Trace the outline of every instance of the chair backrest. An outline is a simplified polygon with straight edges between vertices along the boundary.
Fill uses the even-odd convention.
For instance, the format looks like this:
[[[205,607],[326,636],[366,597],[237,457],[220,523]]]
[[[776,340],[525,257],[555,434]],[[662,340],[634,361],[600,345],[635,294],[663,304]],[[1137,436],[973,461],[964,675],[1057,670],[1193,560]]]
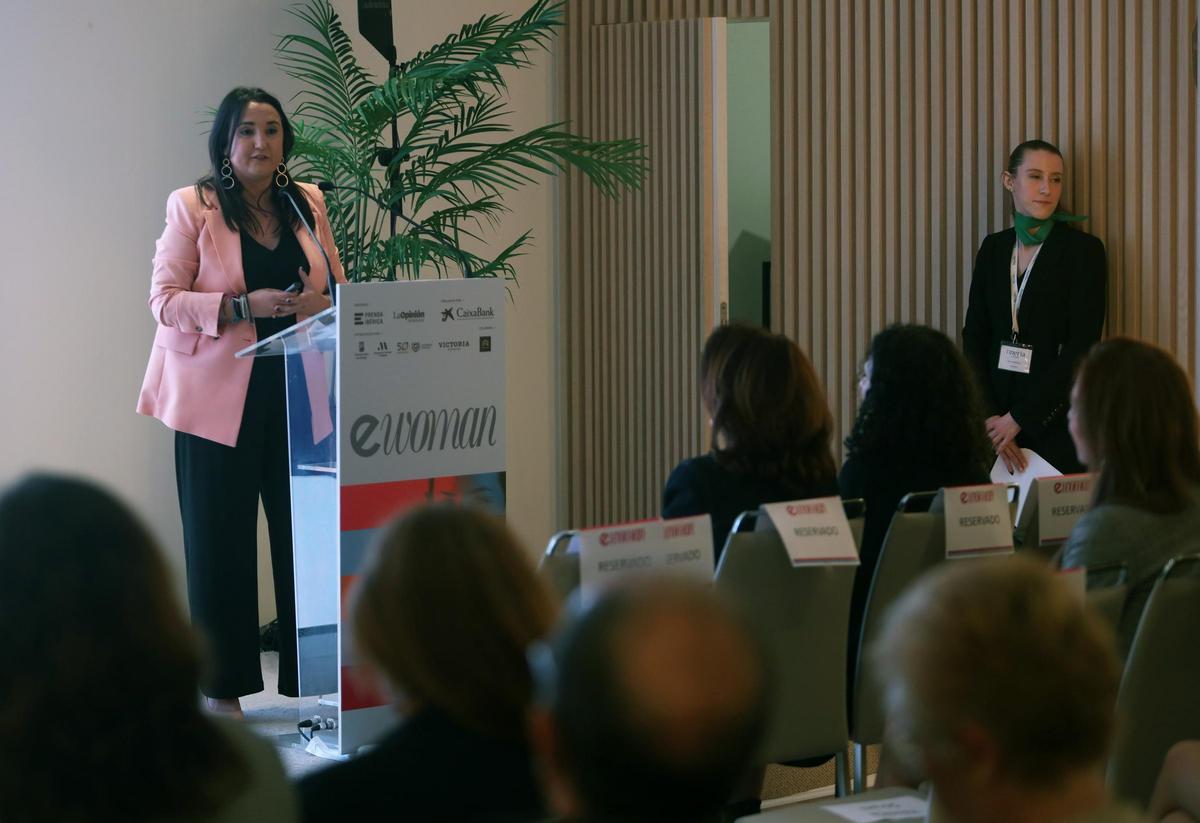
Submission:
[[[1118,725],[1108,766],[1108,784],[1118,798],[1145,809],[1169,746],[1183,739],[1200,738],[1200,562],[1200,554],[1170,560],[1159,576],[1140,619],[1126,664],[1118,696]]]
[[[884,539],[868,595],[859,638],[849,638],[850,643],[857,643],[857,659],[850,713],[850,737],[858,744],[873,744],[882,741],[884,718],[882,694],[867,651],[882,631],[886,615],[890,607],[906,588],[924,572],[945,560],[945,536],[944,515],[936,504],[939,492],[921,492],[907,495],[901,500]]]
[[[551,537],[538,565],[538,572],[561,601],[565,601],[580,585],[580,559],[578,553],[569,550],[571,541],[576,533],[572,529],[556,533]]]
[[[1129,590],[1128,582],[1128,567],[1123,561],[1091,566],[1086,569],[1086,603],[1093,609],[1108,623],[1115,633],[1119,626],[1121,617]]]
[[[774,698],[768,734],[761,750],[761,763],[783,762],[844,751],[848,739],[845,695],[846,647],[850,602],[855,566],[793,567],[777,531],[731,532],[718,565],[715,580],[717,588],[739,603],[766,643],[774,665]]]

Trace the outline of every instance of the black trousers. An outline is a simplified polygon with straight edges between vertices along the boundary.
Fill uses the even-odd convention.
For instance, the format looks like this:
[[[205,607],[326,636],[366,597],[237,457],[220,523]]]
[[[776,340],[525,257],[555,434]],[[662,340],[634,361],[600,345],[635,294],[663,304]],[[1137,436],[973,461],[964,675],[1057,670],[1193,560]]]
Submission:
[[[280,636],[279,693],[298,697],[295,614],[286,402],[282,357],[255,359],[236,447],[230,447],[187,433],[175,432],[176,472],[185,546],[188,598],[193,623],[205,641],[208,670],[201,689],[211,698],[233,698],[263,690],[260,660],[257,570],[257,526],[260,495],[267,518]]]

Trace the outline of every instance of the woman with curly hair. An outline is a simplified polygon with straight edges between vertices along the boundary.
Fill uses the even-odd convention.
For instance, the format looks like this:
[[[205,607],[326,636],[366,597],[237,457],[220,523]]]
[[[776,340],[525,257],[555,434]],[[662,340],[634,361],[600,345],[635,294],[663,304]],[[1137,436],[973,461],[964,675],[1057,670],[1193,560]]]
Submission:
[[[831,453],[832,417],[814,369],[796,344],[786,337],[748,326],[733,325],[717,328],[708,339],[702,354],[700,373],[702,399],[711,421],[711,449],[708,454],[684,460],[672,472],[663,491],[662,516],[667,518],[706,514],[711,515],[715,560],[719,557],[737,515],[765,503],[837,495],[836,465]]]
[[[981,401],[967,361],[947,335],[925,326],[896,324],[874,336],[859,385],[861,404],[850,435],[846,440],[847,457],[838,478],[843,498],[863,498],[866,503],[865,523],[851,605],[851,649],[855,646],[880,549],[899,501],[906,493],[936,489],[945,486],[988,482],[991,454],[984,432]]]

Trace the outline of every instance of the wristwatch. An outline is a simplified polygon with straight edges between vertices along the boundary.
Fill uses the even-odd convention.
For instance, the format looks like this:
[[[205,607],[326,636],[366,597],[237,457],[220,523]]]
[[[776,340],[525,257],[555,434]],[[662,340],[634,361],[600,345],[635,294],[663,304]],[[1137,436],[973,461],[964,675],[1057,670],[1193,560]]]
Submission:
[[[250,309],[247,295],[243,294],[232,297],[230,303],[233,316],[233,322],[236,323],[251,319]]]

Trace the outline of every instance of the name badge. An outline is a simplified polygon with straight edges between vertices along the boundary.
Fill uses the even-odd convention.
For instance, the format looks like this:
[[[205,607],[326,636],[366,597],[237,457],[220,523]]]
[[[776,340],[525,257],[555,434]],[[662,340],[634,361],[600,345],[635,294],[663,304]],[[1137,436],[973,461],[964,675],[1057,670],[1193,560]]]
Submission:
[[[1033,349],[1031,345],[1017,343],[1001,344],[998,365],[1000,370],[1025,374],[1030,373]]]

